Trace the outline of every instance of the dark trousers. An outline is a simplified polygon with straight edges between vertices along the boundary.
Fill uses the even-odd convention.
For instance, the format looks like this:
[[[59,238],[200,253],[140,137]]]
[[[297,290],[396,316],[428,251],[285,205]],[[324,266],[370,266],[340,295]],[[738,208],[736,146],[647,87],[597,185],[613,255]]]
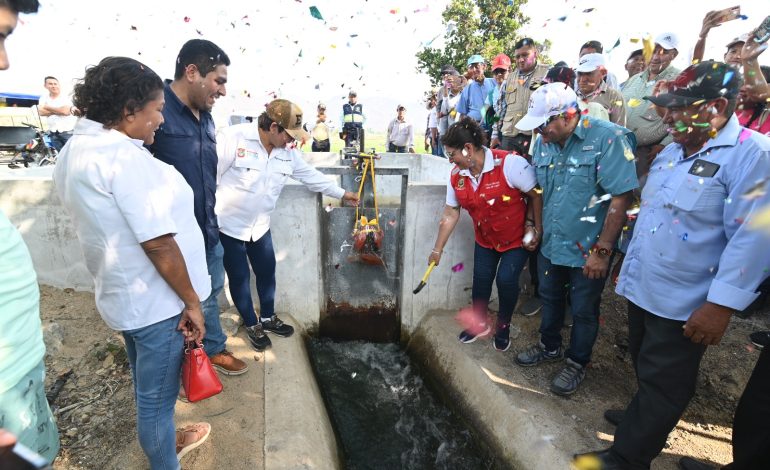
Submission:
[[[389,142],[388,145],[388,152],[395,153],[406,153],[407,151],[407,147],[405,146],[396,146],[393,142]]]
[[[505,150],[514,151],[523,156],[528,154],[531,142],[532,136],[528,135],[519,134],[513,137],[507,136],[503,136],[502,138],[500,147]]]
[[[629,302],[628,306],[629,326],[629,348],[637,375],[638,389],[615,432],[615,439],[611,451],[622,464],[622,468],[631,470],[649,469],[651,462],[663,449],[668,435],[675,426],[695,392],[698,370],[706,346],[692,342],[682,334],[684,322],[659,317]]]
[[[558,265],[554,264],[540,253],[537,263],[539,282],[539,295],[543,305],[540,330],[542,342],[548,351],[554,351],[562,346],[561,330],[564,324],[565,310],[568,293],[574,322],[571,331],[569,348],[566,352],[566,356],[581,365],[586,365],[590,362],[592,350],[598,333],[599,303],[606,278],[590,279],[584,275],[581,268]]]
[[[69,131],[65,132],[53,131],[48,133],[50,138],[52,146],[57,150],[57,152],[61,151],[66,142],[72,137],[73,133]]]
[[[765,347],[761,353],[736,409],[733,426],[733,462],[723,468],[727,470],[770,469],[770,347]]]
[[[275,273],[276,263],[271,234],[270,230],[257,241],[243,241],[228,236],[220,231],[220,240],[224,249],[223,264],[229,280],[229,290],[234,303],[246,326],[254,326],[258,322],[255,312],[251,295],[249,264],[255,274],[257,291],[260,304],[260,316],[265,319],[274,316],[274,303],[276,286]]]
[[[491,295],[493,282],[496,280],[498,291],[499,303],[498,326],[507,326],[510,322],[518,297],[519,290],[518,283],[519,276],[527,259],[528,252],[523,248],[517,248],[501,252],[488,248],[484,248],[475,242],[474,257],[474,265],[472,291],[474,310],[482,315],[486,315],[488,305]]]
[[[324,139],[326,140],[315,141],[315,140],[312,142],[311,149],[314,152],[329,152],[330,150],[330,143],[329,139]]]

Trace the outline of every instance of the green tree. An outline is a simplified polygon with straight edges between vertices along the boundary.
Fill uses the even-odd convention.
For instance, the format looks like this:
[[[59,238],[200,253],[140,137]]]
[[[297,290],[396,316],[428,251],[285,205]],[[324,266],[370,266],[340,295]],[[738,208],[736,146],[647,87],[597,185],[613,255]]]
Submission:
[[[472,54],[480,54],[488,61],[501,52],[511,56],[513,52],[513,45],[518,38],[517,31],[530,20],[522,13],[521,8],[528,0],[452,0],[441,15],[446,26],[444,49],[427,47],[417,53],[418,63],[418,70],[429,75],[433,86],[439,85],[440,71],[443,65],[450,64],[454,66],[462,73],[466,70],[466,61]]]

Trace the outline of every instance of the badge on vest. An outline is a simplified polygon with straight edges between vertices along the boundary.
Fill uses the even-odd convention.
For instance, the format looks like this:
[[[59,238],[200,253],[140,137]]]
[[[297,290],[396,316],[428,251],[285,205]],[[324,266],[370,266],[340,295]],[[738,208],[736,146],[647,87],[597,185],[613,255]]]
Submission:
[[[590,151],[594,150],[594,146],[592,145],[582,146],[582,151]]]
[[[246,153],[246,150],[243,148],[238,148],[236,152],[236,156],[239,158],[241,158],[245,157]]]
[[[463,189],[464,187],[465,182],[465,178],[459,178],[457,182],[457,188],[459,189]]]

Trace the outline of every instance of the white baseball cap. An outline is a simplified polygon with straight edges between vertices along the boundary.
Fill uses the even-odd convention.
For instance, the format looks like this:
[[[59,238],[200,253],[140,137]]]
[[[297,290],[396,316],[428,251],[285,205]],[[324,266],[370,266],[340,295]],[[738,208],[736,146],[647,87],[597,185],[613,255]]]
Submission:
[[[678,36],[674,33],[666,32],[662,33],[655,38],[655,43],[661,46],[664,50],[678,49],[679,44],[679,40]]]
[[[561,114],[571,109],[578,111],[577,98],[575,91],[566,84],[559,82],[544,84],[533,92],[530,98],[527,114],[515,124],[516,128],[522,131],[530,131],[545,123],[550,117]]]
[[[587,72],[592,72],[596,70],[601,67],[606,68],[606,63],[603,54],[599,53],[591,53],[583,55],[580,59],[578,65],[575,69],[576,72],[584,73]]]

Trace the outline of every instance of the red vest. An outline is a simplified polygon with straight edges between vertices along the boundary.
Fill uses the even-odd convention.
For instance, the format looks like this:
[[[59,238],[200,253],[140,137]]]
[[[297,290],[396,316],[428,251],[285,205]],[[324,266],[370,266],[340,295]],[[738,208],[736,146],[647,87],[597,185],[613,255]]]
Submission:
[[[503,167],[505,159],[510,152],[495,149],[491,151],[494,157],[494,166],[492,171],[483,174],[479,188],[474,192],[469,176],[460,176],[458,167],[453,168],[451,175],[451,184],[455,191],[456,197],[460,206],[468,211],[474,223],[475,237],[477,243],[483,247],[502,252],[522,246],[522,240],[524,233],[524,221],[527,207],[522,195],[518,189],[512,188],[508,185],[503,172]]]

